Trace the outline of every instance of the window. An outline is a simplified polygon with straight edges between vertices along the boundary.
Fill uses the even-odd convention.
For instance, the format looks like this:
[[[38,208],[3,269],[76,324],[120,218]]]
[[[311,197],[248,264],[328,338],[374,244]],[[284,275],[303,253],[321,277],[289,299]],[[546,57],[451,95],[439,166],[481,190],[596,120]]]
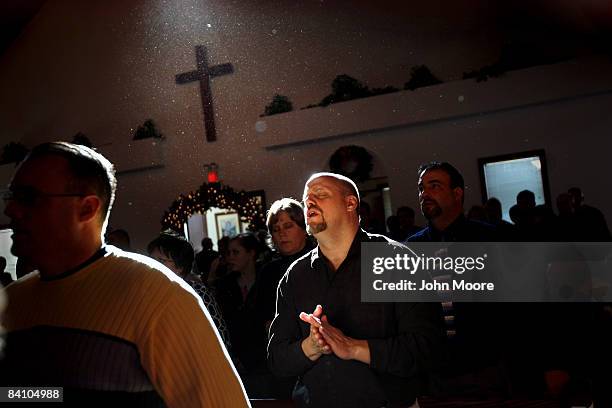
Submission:
[[[531,190],[535,195],[537,205],[550,203],[550,199],[544,150],[531,151],[479,159],[479,166],[484,200],[494,197],[501,201],[502,207],[502,218],[510,222],[509,209],[516,204],[516,195],[523,190]]]

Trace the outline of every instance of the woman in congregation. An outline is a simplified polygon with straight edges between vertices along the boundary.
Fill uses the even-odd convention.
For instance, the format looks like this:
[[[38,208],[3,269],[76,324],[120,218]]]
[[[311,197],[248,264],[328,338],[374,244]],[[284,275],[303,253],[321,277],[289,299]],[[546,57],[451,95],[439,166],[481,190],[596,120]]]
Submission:
[[[267,339],[270,325],[275,315],[276,305],[276,291],[280,280],[293,262],[307,253],[313,248],[313,244],[306,231],[303,207],[298,201],[290,198],[284,198],[274,202],[267,213],[266,225],[270,236],[271,245],[275,251],[275,255],[271,261],[262,266],[260,274],[260,299],[259,306],[264,319],[265,329]],[[271,397],[281,399],[289,399],[297,378],[273,378],[273,385],[270,391]]]
[[[250,398],[267,397],[264,386],[254,385],[259,374],[267,372],[266,357],[266,350],[267,346],[264,317],[260,311],[259,275],[257,262],[260,246],[258,239],[251,233],[244,233],[231,238],[229,242],[227,258],[227,274],[213,282],[217,294],[217,298],[223,314],[227,321],[234,352],[239,361],[237,367]]]
[[[303,206],[297,200],[290,198],[284,198],[274,202],[268,211],[266,223],[271,239],[271,243],[276,252],[275,257],[262,267],[261,282],[263,296],[262,309],[266,319],[266,329],[268,329],[275,313],[276,291],[279,281],[293,262],[310,251],[314,246],[306,231]]]

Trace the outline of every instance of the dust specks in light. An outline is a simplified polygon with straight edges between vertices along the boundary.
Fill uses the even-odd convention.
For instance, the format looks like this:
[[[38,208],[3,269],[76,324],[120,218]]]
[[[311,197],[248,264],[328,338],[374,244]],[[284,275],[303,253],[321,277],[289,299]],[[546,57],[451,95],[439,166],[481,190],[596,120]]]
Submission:
[[[262,133],[266,131],[267,129],[267,124],[265,121],[261,120],[260,120],[255,123],[255,129],[258,133]]]

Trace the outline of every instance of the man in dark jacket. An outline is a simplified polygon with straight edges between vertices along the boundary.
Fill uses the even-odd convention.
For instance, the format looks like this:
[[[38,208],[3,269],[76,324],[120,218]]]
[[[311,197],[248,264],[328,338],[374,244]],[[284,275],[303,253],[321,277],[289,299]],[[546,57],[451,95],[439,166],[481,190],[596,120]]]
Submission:
[[[505,380],[499,367],[502,349],[499,316],[495,315],[499,308],[497,305],[477,303],[453,303],[445,306],[446,317],[451,356],[449,371],[451,393],[466,394],[483,397],[504,392]],[[499,240],[496,229],[489,224],[467,219],[464,215],[464,179],[460,172],[449,163],[431,162],[421,166],[418,171],[418,182],[419,200],[422,213],[428,221],[428,225],[406,241],[410,242],[487,242]]]
[[[317,173],[307,181],[304,193],[307,229],[318,240],[318,246],[293,264],[282,278],[278,288],[276,315],[271,327],[267,361],[276,375],[300,377],[294,396],[302,406],[319,407],[408,407],[414,405],[427,368],[437,357],[443,345],[443,334],[439,306],[433,303],[362,303],[360,296],[360,278],[361,242],[387,242],[391,245],[398,245],[382,236],[369,234],[359,228],[359,195],[355,184],[345,177],[331,173]]]

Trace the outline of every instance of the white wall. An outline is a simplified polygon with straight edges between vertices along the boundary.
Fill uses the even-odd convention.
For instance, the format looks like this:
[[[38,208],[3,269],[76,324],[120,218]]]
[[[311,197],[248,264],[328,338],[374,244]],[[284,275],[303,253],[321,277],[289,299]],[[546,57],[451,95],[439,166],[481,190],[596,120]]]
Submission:
[[[192,245],[196,253],[202,250],[201,242],[205,235],[206,221],[206,217],[203,215],[198,213],[191,216],[188,221],[188,233],[189,241]]]
[[[611,183],[601,177],[606,173],[602,169],[612,148],[612,139],[608,137],[612,119],[608,113],[612,105],[612,65],[609,58],[590,58],[554,65],[537,67],[509,73],[503,78],[482,83],[471,81],[457,81],[419,90],[393,94],[266,118],[266,130],[259,133],[262,146],[278,161],[291,162],[296,174],[304,180],[308,174],[321,166],[338,147],[348,144],[358,144],[373,152],[382,163],[374,168],[374,175],[380,175],[381,167],[389,178],[394,208],[406,204],[417,209],[416,170],[421,163],[431,160],[449,161],[463,172],[467,184],[466,207],[480,203],[482,195],[477,162],[479,158],[538,149],[545,149],[552,200],[572,186],[582,186],[587,202],[601,209],[612,223],[612,202]],[[288,180],[277,194],[296,188],[294,180]]]

